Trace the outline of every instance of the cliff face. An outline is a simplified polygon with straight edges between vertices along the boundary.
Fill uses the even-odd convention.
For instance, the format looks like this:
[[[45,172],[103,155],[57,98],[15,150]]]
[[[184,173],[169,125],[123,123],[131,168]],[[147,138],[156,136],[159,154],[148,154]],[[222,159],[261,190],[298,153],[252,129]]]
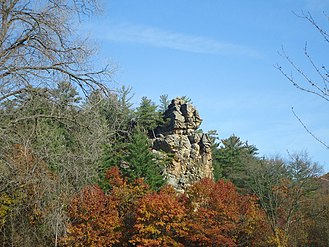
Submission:
[[[164,152],[173,154],[173,160],[165,169],[165,175],[168,179],[168,183],[172,185],[178,190],[184,190],[192,183],[206,177],[213,178],[213,173],[212,162],[211,143],[208,135],[198,132],[197,130],[202,121],[196,109],[191,104],[187,104],[179,98],[173,100],[164,114],[164,117],[169,121],[165,125],[158,127],[155,132],[157,137],[153,141],[153,152],[165,151]]]

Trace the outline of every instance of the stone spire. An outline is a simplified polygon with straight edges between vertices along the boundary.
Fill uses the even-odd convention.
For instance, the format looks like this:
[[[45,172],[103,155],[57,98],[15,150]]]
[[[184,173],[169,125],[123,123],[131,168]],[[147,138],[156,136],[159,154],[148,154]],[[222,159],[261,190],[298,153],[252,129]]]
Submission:
[[[164,151],[164,152],[173,154],[173,160],[165,169],[165,174],[168,180],[168,183],[172,185],[178,190],[184,190],[192,183],[206,177],[213,178],[212,158],[211,147],[211,142],[207,134],[201,133],[197,131],[202,121],[197,111],[192,104],[186,103],[181,98],[175,98],[170,104],[164,114],[165,119],[168,119],[167,123],[161,126],[156,129],[156,137],[153,141],[153,148],[154,152]]]

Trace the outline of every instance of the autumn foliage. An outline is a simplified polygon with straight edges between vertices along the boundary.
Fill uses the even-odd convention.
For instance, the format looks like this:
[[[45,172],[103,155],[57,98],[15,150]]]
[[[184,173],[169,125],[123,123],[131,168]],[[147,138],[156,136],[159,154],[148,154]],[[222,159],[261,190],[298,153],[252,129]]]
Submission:
[[[240,195],[237,191],[235,186],[229,181],[220,180],[216,183],[210,179],[203,179],[192,186],[188,192],[189,198],[189,203],[191,208],[189,220],[190,231],[189,238],[189,245],[194,246],[235,246],[245,244],[255,246],[264,240],[259,234],[260,228],[264,221],[264,216],[262,212],[258,207],[254,198],[247,195]]]
[[[11,241],[11,246],[20,246],[22,242],[27,243],[37,241],[45,243],[46,240],[40,237],[36,241],[33,235],[28,239],[22,237],[25,233],[30,234],[35,231],[42,236],[44,230],[50,227],[46,218],[52,215],[54,204],[54,198],[50,195],[53,191],[58,179],[55,175],[48,170],[46,164],[41,160],[36,157],[31,149],[25,146],[18,144],[14,144],[7,152],[4,159],[9,168],[2,170],[0,181],[4,187],[0,186],[0,243],[5,243]],[[12,182],[2,183],[9,180]],[[7,236],[11,236],[10,240]],[[38,226],[43,225],[43,228]]]
[[[68,234],[66,238],[63,241],[63,245],[68,246],[111,246],[119,241],[121,234],[120,228],[122,224],[121,220],[119,217],[117,206],[118,207],[117,203],[106,196],[100,187],[96,186],[88,186],[83,189],[83,191],[72,200],[68,211],[71,222],[67,230]]]
[[[159,192],[153,192],[146,195],[138,201],[138,205],[134,227],[134,234],[130,242],[138,245],[139,246],[185,246],[179,242],[188,236],[188,229],[187,212],[183,201],[181,201],[172,187],[166,186]]]
[[[264,221],[264,215],[257,205],[255,198],[245,195],[240,195],[232,183],[221,180],[215,183],[212,179],[204,179],[195,184],[184,194],[179,194],[170,186],[166,186],[157,192],[151,191],[141,178],[130,184],[122,178],[117,168],[111,168],[107,173],[111,189],[105,193],[97,186],[86,186],[72,201],[68,209],[70,221],[67,234],[62,240],[63,246],[249,246],[261,245],[265,241],[259,231]]]

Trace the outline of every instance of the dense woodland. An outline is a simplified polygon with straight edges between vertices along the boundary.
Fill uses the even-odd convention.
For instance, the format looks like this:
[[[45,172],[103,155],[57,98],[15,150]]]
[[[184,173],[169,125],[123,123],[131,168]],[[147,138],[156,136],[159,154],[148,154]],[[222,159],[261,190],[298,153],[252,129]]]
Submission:
[[[158,105],[144,96],[137,108],[131,103],[132,91],[128,88],[111,88],[111,67],[93,71],[89,63],[93,51],[72,31],[73,13],[82,19],[96,11],[96,2],[81,0],[65,0],[43,1],[34,4],[25,0],[0,0],[1,31],[0,41],[0,244],[4,246],[329,246],[329,175],[323,175],[320,167],[307,157],[306,153],[288,154],[288,158],[275,157],[269,158],[260,156],[256,147],[234,135],[221,140],[215,130],[208,131],[212,144],[214,179],[205,178],[192,185],[183,193],[179,193],[167,184],[163,170],[171,156],[159,157],[151,152],[149,139],[154,129],[165,122],[162,115],[170,102],[166,95],[161,95]],[[192,102],[186,95],[183,100]]]

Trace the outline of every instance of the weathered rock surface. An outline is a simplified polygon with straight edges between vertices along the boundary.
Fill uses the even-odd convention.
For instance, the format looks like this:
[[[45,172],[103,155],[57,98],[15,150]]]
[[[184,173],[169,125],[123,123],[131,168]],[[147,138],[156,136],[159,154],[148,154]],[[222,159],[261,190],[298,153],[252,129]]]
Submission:
[[[153,141],[153,151],[156,152],[164,151],[173,155],[173,160],[165,169],[165,174],[168,180],[168,183],[174,186],[178,190],[184,190],[192,183],[206,177],[212,178],[213,176],[211,142],[207,134],[201,133],[197,131],[202,121],[196,109],[191,104],[187,104],[182,100],[178,98],[173,100],[164,114],[165,118],[169,121],[165,125],[158,127],[155,132],[157,137]]]

